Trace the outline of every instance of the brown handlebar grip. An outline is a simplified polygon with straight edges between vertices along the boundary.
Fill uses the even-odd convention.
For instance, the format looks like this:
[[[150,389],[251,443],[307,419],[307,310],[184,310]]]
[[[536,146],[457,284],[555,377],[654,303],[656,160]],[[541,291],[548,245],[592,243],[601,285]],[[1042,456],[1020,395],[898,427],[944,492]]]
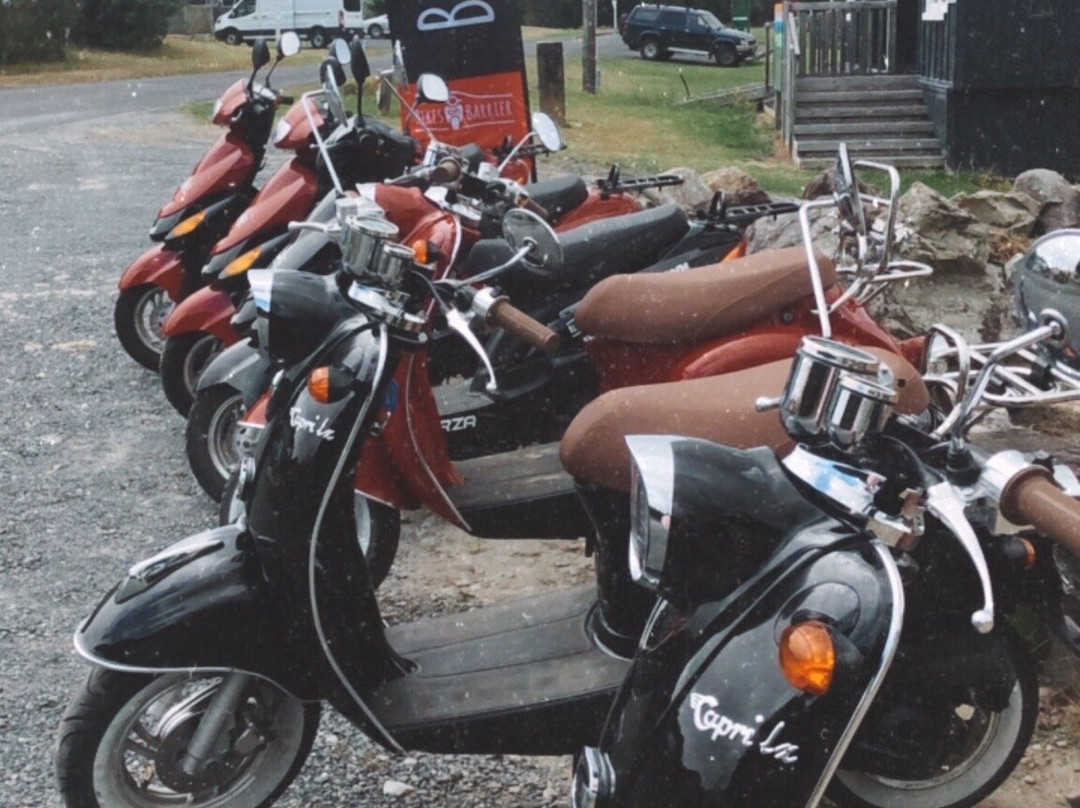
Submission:
[[[500,327],[520,338],[528,344],[550,355],[555,353],[559,346],[559,336],[546,326],[513,306],[504,299],[497,299],[487,314],[487,321],[489,325]]]
[[[527,198],[522,205],[525,209],[539,216],[546,221],[550,221],[550,214],[545,208],[532,200]]]
[[[1018,525],[1031,524],[1041,533],[1053,539],[1075,554],[1080,555],[1080,502],[1065,494],[1051,479],[1047,471],[1031,467],[1010,480],[1002,493],[1001,510],[1006,519]]]

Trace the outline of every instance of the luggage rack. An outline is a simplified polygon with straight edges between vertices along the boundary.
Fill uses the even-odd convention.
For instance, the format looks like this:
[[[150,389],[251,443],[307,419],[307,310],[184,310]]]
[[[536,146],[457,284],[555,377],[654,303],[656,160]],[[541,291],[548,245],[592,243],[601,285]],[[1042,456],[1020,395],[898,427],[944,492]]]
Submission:
[[[665,174],[625,179],[621,177],[619,164],[614,164],[606,177],[596,180],[597,186],[604,198],[611,194],[630,191],[640,191],[652,188],[668,187],[684,184],[684,179],[678,175],[670,174]]]

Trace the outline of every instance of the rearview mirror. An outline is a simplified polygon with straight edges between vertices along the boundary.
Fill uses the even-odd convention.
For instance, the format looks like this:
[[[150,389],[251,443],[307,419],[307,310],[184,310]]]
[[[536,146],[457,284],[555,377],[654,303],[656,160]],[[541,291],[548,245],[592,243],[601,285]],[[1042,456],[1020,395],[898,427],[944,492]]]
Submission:
[[[326,84],[328,75],[332,76],[336,87],[339,87],[345,83],[346,77],[344,70],[340,63],[332,57],[329,57],[320,64],[319,73],[321,83]]]
[[[532,129],[546,150],[552,152],[559,151],[562,147],[561,135],[558,127],[552,118],[545,113],[539,112],[532,115],[531,123]]]
[[[254,70],[258,70],[269,62],[271,58],[270,51],[265,39],[261,38],[257,38],[253,43],[252,52],[252,64]]]
[[[352,56],[351,50],[348,44],[344,39],[336,38],[332,43],[330,47],[330,54],[342,65],[350,64]]]
[[[536,214],[522,208],[513,208],[504,215],[502,222],[503,237],[515,251],[531,243],[532,247],[523,260],[522,267],[535,274],[549,275],[561,269],[564,263],[564,254],[557,235],[550,225]]]
[[[358,85],[362,85],[367,78],[371,75],[371,69],[364,50],[362,42],[359,38],[354,38],[350,44],[351,58],[351,70],[353,77]]]
[[[301,42],[298,34],[294,31],[289,31],[282,34],[277,44],[278,58],[283,58],[295,55],[300,52],[301,46]]]
[[[425,73],[419,76],[417,82],[417,100],[434,103],[446,103],[449,99],[449,88],[443,79],[437,75]]]

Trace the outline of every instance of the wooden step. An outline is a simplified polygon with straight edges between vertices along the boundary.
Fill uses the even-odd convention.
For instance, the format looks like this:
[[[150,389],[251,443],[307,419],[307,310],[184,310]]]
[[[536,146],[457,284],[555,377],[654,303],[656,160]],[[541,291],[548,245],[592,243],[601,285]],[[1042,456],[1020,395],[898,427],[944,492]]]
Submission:
[[[797,92],[810,91],[884,89],[897,89],[920,88],[921,84],[918,76],[908,75],[873,75],[867,76],[804,77],[795,79]]]
[[[844,139],[851,154],[858,155],[865,151],[906,153],[917,152],[942,153],[942,143],[936,138],[861,138],[849,137]],[[840,140],[834,139],[815,139],[805,140],[795,139],[792,150],[800,156],[809,155],[815,153],[836,154]]]
[[[899,156],[892,154],[868,154],[858,154],[859,159],[867,159],[892,165],[898,168],[919,168],[924,169],[945,168],[944,156],[922,155]],[[836,159],[834,155],[828,158],[815,156],[806,158],[795,157],[795,161],[798,167],[807,169],[826,168],[835,165]]]
[[[797,123],[794,127],[794,137],[827,136],[842,138],[876,134],[911,134],[934,135],[933,123],[928,120],[905,119],[894,121],[852,121],[840,123]]]
[[[911,89],[820,91],[799,91],[796,96],[797,105],[821,103],[836,104],[883,104],[887,103],[897,105],[923,103],[923,94],[920,88]]]
[[[878,119],[887,118],[920,120],[929,118],[925,105],[921,104],[904,104],[893,106],[883,106],[853,105],[847,106],[839,105],[815,105],[804,108],[798,104],[795,113],[796,120],[802,122],[813,120],[829,120],[839,118],[874,118]]]

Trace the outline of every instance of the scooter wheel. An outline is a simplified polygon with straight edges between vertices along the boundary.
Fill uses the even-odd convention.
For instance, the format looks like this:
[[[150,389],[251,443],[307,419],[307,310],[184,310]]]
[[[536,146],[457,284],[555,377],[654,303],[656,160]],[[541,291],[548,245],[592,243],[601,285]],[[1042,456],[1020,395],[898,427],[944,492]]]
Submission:
[[[170,404],[182,415],[187,416],[194,400],[197,383],[202,372],[223,348],[223,343],[216,337],[205,332],[188,332],[166,338],[161,355],[159,369],[163,389]]]
[[[400,515],[397,510],[372,500],[358,493],[354,493],[354,516],[356,527],[356,537],[367,563],[368,573],[373,587],[379,587],[386,578],[395,560],[400,538]],[[233,472],[226,483],[219,508],[219,525],[226,525],[234,523],[242,510],[235,498],[235,490],[238,474]]]
[[[237,422],[243,413],[242,395],[234,388],[225,384],[219,384],[197,392],[189,410],[185,436],[187,457],[192,472],[202,489],[214,500],[220,502],[230,475],[237,469],[240,459],[236,441]]]
[[[134,360],[147,369],[157,371],[165,339],[162,332],[163,324],[175,305],[164,289],[153,284],[144,284],[121,290],[114,308],[114,326],[121,345]]]
[[[201,690],[219,687],[221,676],[179,673],[156,676],[136,675],[96,667],[67,709],[60,726],[56,765],[59,789],[67,808],[148,808],[173,803],[196,807],[226,805],[248,808],[263,808],[272,804],[298,774],[311,749],[319,721],[320,704],[303,702],[262,679],[250,680],[232,717],[237,731],[227,733],[225,748],[215,747],[215,762],[196,778],[186,774],[178,764],[186,743],[209,703],[196,697]]]
[[[830,783],[826,794],[840,808],[890,808],[901,805],[905,808],[970,808],[985,799],[1007,778],[1021,759],[1033,733],[1038,712],[1038,680],[1034,667],[1018,641],[1010,639],[1010,656],[1017,678],[1007,704],[1001,711],[995,711],[972,704],[948,704],[941,707],[948,726],[944,741],[932,760],[924,761],[915,771],[886,774],[845,767],[843,762]]]

